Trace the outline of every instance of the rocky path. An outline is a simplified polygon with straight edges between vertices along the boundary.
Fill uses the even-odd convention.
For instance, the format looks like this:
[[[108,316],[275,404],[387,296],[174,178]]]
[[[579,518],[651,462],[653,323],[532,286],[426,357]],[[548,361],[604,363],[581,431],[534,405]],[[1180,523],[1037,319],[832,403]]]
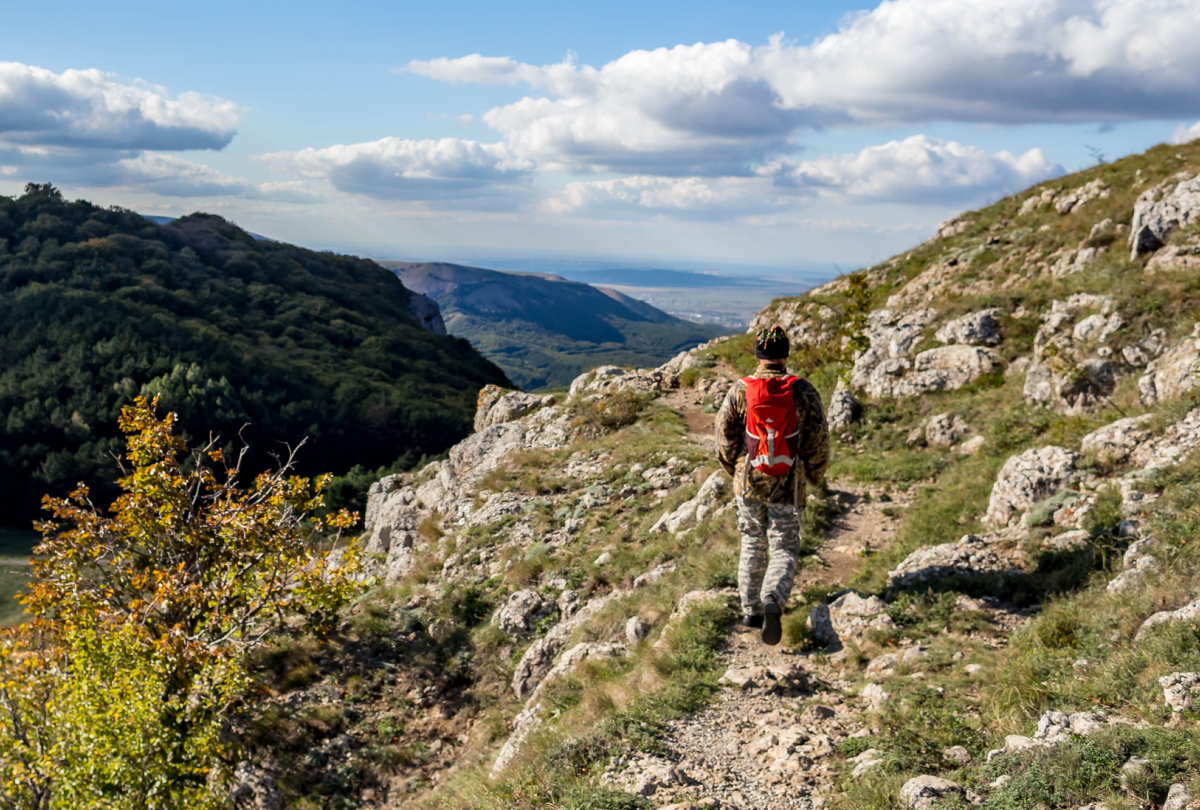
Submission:
[[[851,684],[842,678],[840,666],[823,658],[762,644],[758,631],[737,626],[722,648],[723,687],[704,710],[671,724],[668,740],[669,756],[636,755],[613,762],[603,782],[646,797],[661,807],[709,806],[745,810],[784,808],[803,810],[822,807],[833,790],[837,773],[829,759],[843,740],[870,733],[861,720],[859,711],[846,697]],[[864,554],[882,549],[894,537],[896,518],[910,495],[842,484],[832,487],[830,497],[840,511],[818,551],[799,576],[796,591],[807,585],[844,583],[864,561]]]

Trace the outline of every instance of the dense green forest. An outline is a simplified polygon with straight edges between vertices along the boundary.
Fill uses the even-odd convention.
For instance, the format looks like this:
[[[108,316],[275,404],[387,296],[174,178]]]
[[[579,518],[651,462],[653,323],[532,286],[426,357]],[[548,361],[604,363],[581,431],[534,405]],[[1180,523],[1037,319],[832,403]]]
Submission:
[[[580,374],[601,365],[657,366],[682,351],[729,331],[721,327],[682,320],[614,290],[600,288],[547,274],[505,272],[445,263],[416,263],[387,261],[380,263],[396,272],[407,287],[437,300],[450,333],[468,338],[477,349],[503,369],[519,385],[528,390],[565,386]]]
[[[361,472],[382,467],[402,468],[444,451],[469,433],[478,390],[487,383],[508,384],[505,374],[461,339],[438,337],[420,328],[408,308],[410,294],[394,274],[369,261],[258,239],[219,217],[196,213],[161,227],[130,211],[67,201],[50,185],[30,185],[21,197],[0,199],[0,524],[22,525],[37,517],[42,494],[63,494],[81,480],[93,487],[96,503],[109,503],[119,473],[114,457],[124,449],[115,418],[138,394],[161,394],[163,406],[179,413],[183,430],[194,441],[216,434],[224,446],[249,445],[246,466],[251,473],[276,463],[273,458],[307,438],[298,460],[300,474]]]

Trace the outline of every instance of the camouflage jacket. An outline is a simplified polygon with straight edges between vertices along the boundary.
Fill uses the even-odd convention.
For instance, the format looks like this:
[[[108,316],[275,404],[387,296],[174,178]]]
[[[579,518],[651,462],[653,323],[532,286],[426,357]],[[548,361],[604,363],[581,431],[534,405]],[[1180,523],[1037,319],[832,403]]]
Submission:
[[[716,441],[718,458],[723,468],[734,478],[734,494],[753,500],[782,504],[805,504],[808,484],[818,485],[822,483],[829,462],[830,448],[828,428],[821,399],[817,391],[807,380],[798,379],[793,386],[800,435],[796,452],[798,462],[788,476],[766,476],[751,468],[746,478],[746,385],[741,379],[734,383],[725,397],[716,420]],[[759,379],[788,376],[784,362],[761,361],[753,376]]]

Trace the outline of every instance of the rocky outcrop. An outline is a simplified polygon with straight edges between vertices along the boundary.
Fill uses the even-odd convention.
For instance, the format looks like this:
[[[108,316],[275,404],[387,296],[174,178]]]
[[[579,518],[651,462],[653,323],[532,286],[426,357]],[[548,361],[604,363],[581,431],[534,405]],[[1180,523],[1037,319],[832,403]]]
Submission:
[[[651,529],[652,532],[687,533],[687,525],[701,522],[718,506],[727,488],[726,474],[719,470],[710,475],[693,498],[678,506],[675,510],[663,514]]]
[[[1130,457],[1133,466],[1140,470],[1148,470],[1171,467],[1180,463],[1200,446],[1200,409],[1194,409],[1177,422],[1168,427],[1161,437],[1144,442],[1135,448]]]
[[[1145,268],[1146,273],[1169,272],[1195,272],[1200,271],[1200,244],[1193,243],[1184,245],[1170,245],[1156,252],[1148,261]]]
[[[1038,449],[1031,449],[1019,455],[1010,457],[1001,468],[991,493],[987,511],[983,519],[984,524],[997,528],[1019,525],[1023,514],[1036,503],[1049,498],[1069,483],[1075,472],[1075,465],[1079,456],[1071,450],[1054,446],[1049,446]]]
[[[1174,230],[1200,220],[1200,174],[1193,176],[1186,172],[1179,172],[1173,177],[1142,193],[1135,203],[1130,231],[1129,244],[1132,259],[1137,259],[1139,255],[1156,251],[1163,247]]]
[[[858,400],[844,382],[840,379],[830,399],[830,403],[827,412],[827,420],[830,428],[834,430],[844,429],[861,418],[862,407]]]
[[[1059,193],[1059,189],[1055,188],[1047,188],[1039,192],[1035,192],[1023,201],[1018,211],[1018,216],[1023,216],[1033,212],[1049,204]]]
[[[924,434],[926,442],[931,445],[940,445],[946,447],[951,447],[970,431],[969,425],[957,414],[944,413],[932,416],[925,427]]]
[[[841,320],[839,314],[833,309],[825,305],[803,299],[793,301],[781,302],[759,312],[752,321],[748,329],[749,333],[755,333],[766,327],[777,325],[786,332],[793,346],[806,343],[816,345],[820,345],[828,342],[837,336]]]
[[[1176,715],[1193,710],[1196,699],[1200,694],[1200,673],[1190,672],[1176,672],[1159,678],[1158,682],[1164,691],[1164,701],[1167,707]]]
[[[913,552],[888,574],[890,587],[900,589],[920,588],[947,577],[976,576],[983,574],[998,573],[1018,568],[1025,557],[1010,537],[997,534],[979,535],[967,534],[958,541],[919,549]]]
[[[1000,343],[1002,339],[1001,327],[997,319],[1000,310],[992,308],[967,314],[946,323],[935,333],[935,339],[945,344],[980,345],[994,345]]]
[[[1135,635],[1135,641],[1141,641],[1154,627],[1164,624],[1181,621],[1195,622],[1200,619],[1200,600],[1196,600],[1186,605],[1173,611],[1162,611],[1155,613],[1144,621]]]
[[[1152,405],[1178,398],[1200,385],[1200,324],[1196,325],[1192,335],[1164,353],[1148,365],[1144,374],[1138,381],[1139,398],[1144,405]]]
[[[1103,180],[1097,178],[1077,188],[1058,196],[1053,205],[1059,214],[1065,215],[1077,210],[1093,200],[1099,198],[1106,198],[1111,195],[1111,191]]]
[[[493,615],[492,623],[497,625],[504,633],[514,638],[529,635],[534,632],[534,621],[545,612],[542,597],[534,590],[519,590],[512,593],[498,611]]]
[[[974,346],[950,345],[921,352],[911,359],[904,355],[884,356],[883,350],[872,347],[859,358],[851,374],[851,384],[873,397],[912,397],[936,391],[955,390],[1002,368],[1000,357],[992,350]]]
[[[1150,423],[1154,420],[1152,415],[1147,414],[1118,420],[1086,435],[1081,442],[1081,449],[1084,454],[1093,456],[1098,460],[1113,464],[1121,464],[1128,460],[1136,448],[1151,437]]]
[[[853,592],[847,592],[827,605],[819,605],[813,608],[808,619],[808,625],[815,638],[833,651],[841,650],[849,644],[863,645],[863,633],[872,628],[886,631],[895,629],[895,624],[887,612],[888,604],[876,596],[864,598]]]
[[[1077,414],[1100,409],[1106,405],[1122,370],[1112,359],[1113,348],[1101,345],[1124,325],[1111,297],[1081,293],[1072,296],[1066,301],[1053,301],[1049,310],[1041,318],[1042,322],[1035,336],[1033,361],[1027,371],[1023,393],[1028,404],[1048,406],[1061,413]]]
[[[906,807],[916,810],[935,810],[946,801],[965,801],[966,793],[963,788],[956,783],[936,776],[923,775],[909,779],[904,783],[899,792],[900,801]]]
[[[511,684],[517,698],[527,698],[554,667],[555,661],[575,631],[580,628],[598,611],[614,599],[624,595],[622,591],[614,591],[606,595],[594,597],[578,609],[571,617],[560,622],[544,636],[536,641],[528,648],[516,667]]]
[[[409,311],[422,327],[435,335],[446,336],[448,333],[437,302],[425,295],[410,290]]]
[[[518,391],[507,391],[495,385],[487,385],[479,393],[474,424],[475,431],[480,432],[491,426],[515,420],[535,410],[540,407],[553,404],[554,398],[548,395],[540,396]]]
[[[672,634],[687,617],[696,609],[702,605],[708,604],[717,605],[728,604],[733,592],[729,590],[708,589],[689,592],[679,599],[664,625],[658,640],[654,644],[654,649],[661,649],[669,646]]]

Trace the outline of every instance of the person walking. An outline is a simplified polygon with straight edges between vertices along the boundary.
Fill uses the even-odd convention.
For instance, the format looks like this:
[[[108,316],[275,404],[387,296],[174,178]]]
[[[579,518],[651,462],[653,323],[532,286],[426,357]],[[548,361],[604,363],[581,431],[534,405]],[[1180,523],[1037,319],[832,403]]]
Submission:
[[[793,585],[800,549],[800,513],[806,502],[808,485],[822,486],[830,452],[828,427],[819,393],[807,380],[788,374],[785,364],[791,350],[786,333],[776,325],[757,333],[754,352],[759,362],[754,374],[735,382],[726,395],[716,420],[717,455],[721,466],[732,476],[741,542],[738,581],[745,626],[761,628],[763,643],[776,645],[782,637],[782,614]]]

